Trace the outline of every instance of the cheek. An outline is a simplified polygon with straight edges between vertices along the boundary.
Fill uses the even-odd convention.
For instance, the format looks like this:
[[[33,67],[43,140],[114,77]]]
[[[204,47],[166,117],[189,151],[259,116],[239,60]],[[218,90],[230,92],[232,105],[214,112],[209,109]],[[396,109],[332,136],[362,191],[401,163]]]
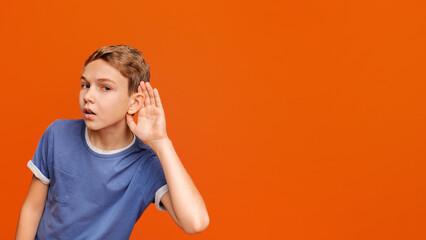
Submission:
[[[78,99],[79,97],[79,101],[83,101],[85,92],[84,88],[83,90],[82,88],[79,92]]]
[[[116,102],[119,102],[119,106],[116,107],[119,107],[121,109],[125,109],[126,113],[130,105],[130,97],[129,99],[128,95],[124,94],[120,97],[120,100]]]
[[[119,110],[121,107],[121,101],[115,98],[105,98],[99,101],[98,99],[97,107],[104,112],[109,113],[113,113],[119,111]]]
[[[102,112],[108,115],[113,116],[118,116],[122,117],[123,116],[127,113],[129,101],[130,101],[130,98],[123,94],[109,94],[111,95],[101,97],[103,98],[97,98],[97,109]]]
[[[80,90],[78,97],[79,104],[80,103],[82,103],[83,98],[82,97],[82,93]]]

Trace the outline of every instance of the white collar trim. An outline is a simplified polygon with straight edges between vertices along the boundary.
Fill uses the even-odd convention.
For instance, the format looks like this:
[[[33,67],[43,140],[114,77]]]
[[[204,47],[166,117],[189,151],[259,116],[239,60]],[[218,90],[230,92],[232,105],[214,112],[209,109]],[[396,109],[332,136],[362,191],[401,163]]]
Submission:
[[[123,148],[111,150],[105,150],[99,149],[92,145],[89,138],[88,133],[87,127],[85,127],[85,138],[86,142],[90,149],[91,149],[95,152],[101,154],[114,154],[125,150],[131,147],[135,142],[136,138],[134,134],[133,135],[133,139],[131,143],[127,146]]]

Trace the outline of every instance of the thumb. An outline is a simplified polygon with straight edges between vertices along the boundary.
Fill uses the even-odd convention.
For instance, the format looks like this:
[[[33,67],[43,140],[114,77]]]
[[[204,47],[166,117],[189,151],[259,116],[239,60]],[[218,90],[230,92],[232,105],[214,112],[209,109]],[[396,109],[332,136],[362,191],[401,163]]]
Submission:
[[[136,127],[136,125],[134,121],[132,116],[130,114],[126,114],[126,120],[127,124],[132,132],[134,132],[134,130]]]

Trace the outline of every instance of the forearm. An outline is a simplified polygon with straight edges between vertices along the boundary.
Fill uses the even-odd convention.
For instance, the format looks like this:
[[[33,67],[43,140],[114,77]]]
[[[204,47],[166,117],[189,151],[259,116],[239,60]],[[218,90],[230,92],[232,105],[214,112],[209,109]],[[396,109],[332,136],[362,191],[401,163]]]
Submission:
[[[24,240],[28,239],[34,240],[36,233],[43,211],[41,210],[36,210],[32,209],[29,207],[24,203],[21,209],[20,215],[19,217],[15,240]]]
[[[182,226],[190,226],[199,229],[199,226],[203,226],[207,225],[209,220],[205,204],[199,192],[182,164],[171,142],[168,138],[152,144],[152,148],[157,155],[161,162],[168,186],[171,200],[174,212],[178,220]]]

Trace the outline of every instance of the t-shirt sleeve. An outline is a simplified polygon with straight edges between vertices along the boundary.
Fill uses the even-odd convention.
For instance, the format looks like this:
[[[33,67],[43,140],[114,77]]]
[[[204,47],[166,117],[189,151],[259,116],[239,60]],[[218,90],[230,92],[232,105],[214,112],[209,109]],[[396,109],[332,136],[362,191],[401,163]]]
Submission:
[[[50,124],[40,139],[34,155],[32,160],[28,161],[27,165],[34,175],[39,179],[45,184],[50,184],[50,172],[52,169],[53,145],[53,133],[52,129],[54,124]]]
[[[161,163],[156,155],[154,155],[152,160],[152,167],[151,171],[153,175],[153,179],[155,179],[154,184],[155,196],[152,202],[153,203],[154,203],[157,209],[161,211],[167,211],[163,204],[160,201],[164,194],[168,192],[168,188],[163,169]]]
[[[167,211],[167,210],[164,206],[160,201],[164,194],[168,192],[168,186],[169,185],[165,184],[157,190],[155,196],[155,205],[158,210],[163,211]]]

